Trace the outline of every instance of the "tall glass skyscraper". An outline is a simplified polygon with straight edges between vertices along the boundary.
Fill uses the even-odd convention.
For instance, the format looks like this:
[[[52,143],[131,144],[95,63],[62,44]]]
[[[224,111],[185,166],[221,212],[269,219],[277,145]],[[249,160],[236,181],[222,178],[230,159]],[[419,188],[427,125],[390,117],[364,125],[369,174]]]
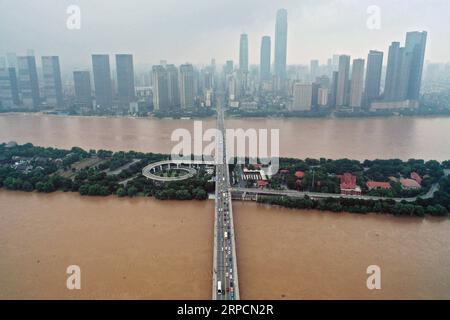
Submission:
[[[271,38],[268,36],[263,36],[262,39],[261,43],[260,60],[260,78],[262,81],[265,80],[270,80],[271,76],[270,70],[271,68]]]
[[[350,61],[350,56],[346,55],[341,55],[339,58],[339,66],[337,86],[336,99],[336,106],[338,107],[347,106],[349,101],[348,96],[349,98],[349,83]]]
[[[18,58],[17,62],[18,64],[18,81],[20,90],[22,97],[22,102],[25,107],[30,109],[34,108],[38,108],[40,101],[40,95],[35,56],[23,56]]]
[[[117,93],[119,100],[121,104],[128,104],[135,100],[135,88],[134,75],[133,56],[130,54],[117,54],[116,57],[117,86]]]
[[[112,87],[109,58],[109,55],[92,55],[92,59],[94,82],[95,90],[96,104],[106,108],[112,107]]]
[[[161,65],[157,65],[152,67],[153,84],[152,91],[153,89],[153,100],[154,110],[165,111],[169,108],[168,84],[168,77],[166,69]]]
[[[74,71],[73,73],[75,93],[76,103],[82,105],[86,107],[92,106],[92,99],[90,75],[90,71]]]
[[[368,55],[367,65],[367,69],[365,83],[365,105],[369,106],[375,100],[379,98],[380,94],[380,90],[381,78],[383,62],[383,52],[379,51],[371,50]]]
[[[180,107],[180,98],[179,85],[178,70],[176,66],[172,64],[166,66],[168,85],[168,90],[169,108],[174,109],[179,109]]]
[[[287,17],[287,13],[286,9],[279,9],[277,12],[275,32],[275,58],[274,67],[275,75],[280,79],[286,79],[286,67],[287,45],[287,30],[288,26]]]
[[[406,42],[405,47],[400,47],[399,42],[393,42],[389,49],[388,63],[387,70],[384,97],[386,101],[390,101],[419,100],[422,76],[424,62],[427,34],[426,32],[408,32],[406,36]]]
[[[60,67],[59,58],[58,56],[43,56],[42,59],[43,76],[44,84],[44,95],[46,99],[48,105],[55,107],[63,107],[63,101],[62,84]]]
[[[194,70],[192,64],[185,64],[180,66],[180,104],[182,109],[186,108],[190,108],[194,107],[195,90],[194,85]]]
[[[409,74],[409,80],[407,97],[411,100],[419,100],[422,77],[426,45],[427,37],[427,32],[423,31],[424,32],[408,32],[406,36],[406,40],[405,47],[406,53],[411,55],[411,68]]]
[[[249,67],[248,56],[249,55],[248,50],[248,38],[247,34],[241,34],[240,39],[239,63],[239,67],[240,71],[246,73],[249,71]]]

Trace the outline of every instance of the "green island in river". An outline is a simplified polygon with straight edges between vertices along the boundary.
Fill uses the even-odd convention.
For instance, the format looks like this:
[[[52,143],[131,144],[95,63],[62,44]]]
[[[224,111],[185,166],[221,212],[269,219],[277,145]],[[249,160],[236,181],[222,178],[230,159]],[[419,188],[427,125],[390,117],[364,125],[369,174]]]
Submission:
[[[243,165],[229,165],[233,183],[232,188],[257,191],[266,190],[256,200],[260,203],[299,209],[313,209],[336,212],[367,213],[382,213],[403,216],[448,216],[450,209],[450,160],[440,162],[433,160],[428,161],[413,159],[403,161],[398,159],[382,160],[366,160],[362,162],[355,160],[307,159],[303,160],[287,158],[280,158],[280,171],[271,177],[264,177],[262,165],[252,164],[247,158]],[[114,152],[105,150],[91,150],[87,151],[77,147],[67,150],[40,147],[29,144],[19,145],[13,142],[0,144],[0,187],[9,190],[50,193],[55,191],[78,192],[84,196],[103,196],[116,195],[120,197],[148,196],[163,200],[206,200],[215,190],[214,170],[205,166],[198,167],[195,175],[183,180],[165,182],[152,180],[143,175],[142,170],[150,164],[170,159],[170,155],[129,151]],[[160,171],[154,174],[163,177],[180,177],[184,174],[182,170],[161,167]],[[309,196],[321,194],[321,197]]]

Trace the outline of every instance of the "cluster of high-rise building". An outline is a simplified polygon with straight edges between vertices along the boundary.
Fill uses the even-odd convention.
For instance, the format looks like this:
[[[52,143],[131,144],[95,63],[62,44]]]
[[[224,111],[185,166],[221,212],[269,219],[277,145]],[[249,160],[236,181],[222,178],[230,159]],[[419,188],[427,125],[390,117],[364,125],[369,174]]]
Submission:
[[[14,54],[8,54],[7,58],[7,62],[0,66],[0,102],[3,108],[11,108],[15,106],[22,106],[27,109],[33,109],[38,107],[42,102],[41,98],[45,97],[47,103],[55,106],[63,103],[63,97],[59,59],[57,56],[42,56],[43,85],[40,89],[36,63],[34,55],[30,51],[29,55],[16,57]]]
[[[293,99],[291,107],[293,111],[303,111],[323,107],[335,108],[339,110],[370,110],[418,108],[419,102],[427,35],[427,32],[407,32],[405,46],[401,47],[399,42],[393,42],[389,49],[385,78],[383,78],[383,59],[385,54],[381,51],[371,50],[368,55],[366,64],[366,60],[359,58],[352,61],[349,55],[335,55],[333,59],[329,59],[327,65],[321,68],[317,60],[311,61],[309,72],[309,81],[304,79],[293,83]]]
[[[70,103],[82,107],[95,108],[93,107],[106,108],[128,106],[136,101],[133,62],[133,56],[129,54],[116,54],[117,87],[116,94],[114,94],[110,66],[109,55],[92,55],[92,66],[95,95],[92,94],[91,77],[90,71],[73,71],[74,101],[69,101],[63,93],[59,56],[42,56],[42,84],[39,80],[35,55],[20,56],[16,58],[14,54],[9,54],[6,65],[0,66],[0,101],[3,109],[14,108],[20,108],[28,110],[35,110],[52,108],[56,110],[65,110]]]
[[[152,74],[153,108],[155,111],[186,110],[192,109],[200,105],[207,107],[211,107],[213,103],[213,90],[215,82],[215,62],[213,58],[211,65],[199,71],[191,64],[181,64],[178,68],[172,64],[166,64],[154,65],[152,68]]]
[[[261,42],[260,57],[259,78],[253,77],[250,71],[249,62],[248,34],[241,34],[240,38],[239,53],[239,68],[234,69],[232,60],[227,61],[224,67],[224,75],[226,87],[228,90],[228,97],[232,104],[237,104],[242,98],[252,94],[261,87],[264,87],[271,91],[281,92],[286,89],[286,84],[287,74],[286,70],[287,50],[287,33],[288,29],[287,20],[287,12],[284,8],[277,11],[275,29],[275,42],[273,68],[273,73],[271,72],[272,66],[271,56],[272,46],[271,36],[262,36]]]
[[[280,105],[292,111],[302,111],[319,110],[323,108],[341,110],[369,110],[413,108],[418,106],[424,62],[427,32],[407,32],[405,46],[396,41],[391,44],[387,57],[387,68],[383,65],[385,53],[371,49],[366,60],[361,58],[353,59],[348,55],[333,55],[324,66],[317,60],[311,60],[309,66],[287,66],[287,37],[288,29],[287,10],[279,9],[276,15],[274,48],[272,53],[272,41],[270,36],[264,35],[261,40],[259,67],[249,64],[249,42],[247,34],[240,34],[239,53],[239,65],[235,66],[232,59],[224,63],[222,76],[217,75],[215,59],[206,67],[199,69],[188,63],[177,66],[164,61],[152,67],[146,86],[141,88],[136,87],[133,58],[132,54],[115,54],[115,78],[112,78],[109,54],[92,54],[92,78],[90,71],[73,71],[73,93],[65,96],[62,84],[59,58],[55,56],[42,56],[42,68],[39,77],[34,53],[19,57],[8,53],[6,63],[0,63],[0,102],[3,109],[18,107],[33,110],[46,107],[64,110],[68,105],[103,110],[123,110],[136,109],[144,95],[155,111],[188,110],[198,106],[209,107],[213,106],[214,90],[219,85],[226,90],[230,106],[254,108],[263,107],[260,100],[263,95],[269,96],[271,101],[281,101]]]

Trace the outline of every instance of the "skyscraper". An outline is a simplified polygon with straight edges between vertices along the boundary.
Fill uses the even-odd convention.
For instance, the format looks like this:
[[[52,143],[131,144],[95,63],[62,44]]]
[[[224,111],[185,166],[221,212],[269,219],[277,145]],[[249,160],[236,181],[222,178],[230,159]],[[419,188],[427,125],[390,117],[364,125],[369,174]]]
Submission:
[[[407,95],[408,99],[413,100],[418,100],[420,95],[422,77],[424,62],[426,45],[427,37],[427,32],[423,31],[424,32],[408,32],[406,36],[406,41],[405,46],[406,54],[411,54],[411,68],[409,74],[408,94]]]
[[[295,83],[293,89],[293,101],[292,110],[295,111],[307,111],[311,110],[312,103],[313,89],[312,85],[311,84],[307,84]]]
[[[346,55],[341,55],[339,58],[339,66],[337,86],[336,97],[336,107],[348,106],[349,81],[350,61],[350,56]]]
[[[0,69],[0,105],[2,109],[9,109],[13,107],[14,106],[13,95],[12,87],[11,82],[9,71],[6,67],[7,66],[2,66]]]
[[[31,109],[35,109],[39,107],[40,101],[40,96],[38,79],[36,65],[35,56],[23,56],[18,58],[18,81],[20,92],[22,96],[22,102],[25,107]]]
[[[130,54],[117,54],[116,57],[117,86],[117,93],[119,101],[122,105],[127,105],[135,100],[135,86],[134,75],[133,56]]]
[[[286,78],[286,67],[287,45],[287,32],[288,30],[287,13],[286,9],[278,9],[276,18],[275,37],[275,56],[274,69],[276,77],[282,80]]]
[[[338,71],[333,71],[331,85],[330,93],[330,97],[329,104],[328,102],[329,107],[334,108],[336,107],[337,90],[337,86],[339,75]]]
[[[224,68],[224,72],[226,75],[231,74],[232,74],[234,69],[233,60],[227,60],[225,65]]]
[[[9,74],[11,89],[11,91],[13,100],[13,104],[16,106],[19,106],[20,104],[19,88],[16,69],[17,68],[11,67],[8,68]]]
[[[152,67],[153,81],[153,98],[154,110],[159,111],[167,111],[169,108],[168,85],[168,78],[166,69],[161,65],[157,65]]]
[[[389,48],[386,75],[384,94],[384,99],[387,101],[395,101],[397,94],[397,89],[399,82],[399,76],[401,63],[400,42],[392,42]]]
[[[95,92],[96,104],[106,108],[112,107],[112,85],[110,67],[109,59],[109,55],[92,55],[93,74],[94,80]]]
[[[362,106],[362,102],[364,87],[364,82],[365,60],[363,59],[354,59],[353,62],[351,82],[350,93],[350,107],[356,108],[360,108]]]
[[[166,66],[168,85],[168,100],[169,108],[178,109],[180,108],[180,96],[179,85],[178,70],[176,66],[172,64]]]
[[[328,97],[329,89],[327,88],[320,87],[318,90],[317,103],[318,107],[324,107],[328,106]]]
[[[241,72],[246,73],[249,71],[248,54],[248,38],[247,34],[241,34],[240,38],[240,42],[239,61],[239,68]]]
[[[398,42],[393,42],[389,49],[388,65],[387,69],[385,89],[385,101],[395,102],[407,100],[408,96],[409,82],[412,64],[413,53],[407,51],[405,47],[400,47]]]
[[[17,56],[16,54],[12,52],[8,52],[6,55],[7,59],[8,67],[11,67],[16,69],[17,72],[18,65],[17,60]]]
[[[90,76],[90,71],[74,71],[73,73],[75,93],[76,103],[85,106],[85,107],[92,106],[92,90]]]
[[[365,105],[369,106],[374,101],[379,98],[380,94],[380,87],[382,70],[383,60],[383,52],[371,50],[368,55],[366,76],[365,83]]]
[[[46,99],[48,105],[61,108],[63,105],[63,100],[62,85],[59,58],[58,56],[43,56],[42,59],[43,76],[44,84],[44,96]]]
[[[407,32],[405,47],[400,47],[399,42],[393,42],[389,49],[388,63],[384,96],[385,101],[397,101],[412,100],[416,101],[419,99],[423,68],[427,34],[426,32]]]
[[[320,72],[319,67],[319,61],[317,60],[311,60],[310,65],[310,71],[311,81],[314,82],[319,75]]]
[[[192,64],[185,64],[180,66],[180,105],[182,109],[195,107],[194,106],[195,91],[194,86],[194,70]]]
[[[271,38],[268,36],[263,36],[262,39],[261,43],[260,60],[260,79],[261,81],[270,80],[271,76],[270,70],[271,66]]]

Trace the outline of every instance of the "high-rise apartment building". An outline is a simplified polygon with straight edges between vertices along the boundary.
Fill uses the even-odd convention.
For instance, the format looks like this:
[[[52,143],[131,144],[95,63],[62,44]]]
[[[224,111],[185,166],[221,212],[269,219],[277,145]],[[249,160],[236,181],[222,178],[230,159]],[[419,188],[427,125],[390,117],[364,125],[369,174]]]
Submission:
[[[419,100],[422,78],[425,56],[426,45],[427,39],[427,32],[423,31],[424,32],[408,32],[406,36],[406,40],[405,45],[406,54],[410,54],[412,59],[411,63],[411,67],[409,75],[408,92],[408,100]]]
[[[287,13],[286,9],[278,9],[276,18],[275,37],[275,45],[274,68],[274,72],[276,77],[282,80],[286,79],[286,70],[287,48],[287,34],[288,28]]]
[[[400,42],[393,42],[389,49],[388,61],[384,97],[385,101],[390,102],[395,102],[409,100],[419,101],[424,61],[427,35],[427,32],[407,32],[405,47],[400,47]]]
[[[361,108],[364,89],[364,82],[365,60],[363,59],[354,59],[353,61],[351,81],[350,88],[350,107],[355,108]]]
[[[380,93],[380,88],[382,71],[383,63],[383,52],[379,51],[371,50],[368,55],[366,76],[365,81],[365,92],[364,96],[365,103],[368,107],[375,100],[379,99]]]
[[[112,88],[112,84],[109,59],[109,55],[92,55],[92,60],[95,94],[96,104],[102,107],[107,108],[112,107],[113,102],[112,95],[113,93]]]
[[[180,94],[179,83],[178,70],[176,66],[172,64],[168,64],[166,68],[167,73],[168,89],[168,104],[169,108],[174,109],[179,109],[180,107]]]
[[[90,75],[90,71],[73,71],[74,84],[75,94],[76,103],[85,107],[92,107],[92,91]]]
[[[261,43],[260,60],[260,80],[262,81],[266,81],[271,79],[271,71],[270,73],[271,66],[271,38],[268,36],[263,36],[262,39]]]
[[[40,101],[40,94],[39,87],[36,64],[35,57],[33,56],[22,56],[17,58],[18,68],[18,81],[22,102],[23,106],[29,109],[35,109],[39,107]]]
[[[249,55],[248,50],[248,38],[247,34],[241,34],[240,39],[239,61],[239,68],[241,72],[246,73],[249,71],[249,67],[248,56]]]
[[[310,84],[295,83],[293,87],[293,101],[292,110],[295,111],[307,111],[311,110],[312,104],[313,88],[314,87]]]
[[[227,75],[232,74],[234,69],[233,60],[227,60],[225,65],[224,66],[224,71],[225,75]]]
[[[153,83],[153,100],[154,110],[159,111],[167,111],[169,108],[168,84],[168,78],[166,69],[161,65],[157,65],[152,67]]]
[[[195,107],[194,106],[195,91],[194,84],[194,67],[190,64],[185,64],[180,66],[180,105],[182,109]]]
[[[10,76],[8,68],[7,69],[5,65],[0,68],[0,105],[2,109],[9,109],[13,107],[14,105],[12,88]]]
[[[135,101],[136,98],[135,93],[135,84],[134,73],[133,56],[130,54],[118,54],[115,56],[116,60],[117,86],[117,94],[119,101],[120,105],[129,105],[129,103]]]
[[[314,82],[319,75],[320,71],[319,68],[320,68],[318,60],[311,60],[310,65],[310,71],[311,81]]]
[[[346,55],[341,55],[339,58],[339,66],[337,86],[336,99],[336,106],[339,107],[348,106],[349,83],[350,61],[350,56]]]
[[[43,79],[44,85],[43,95],[45,98],[48,105],[53,107],[62,108],[63,106],[63,97],[61,76],[60,65],[58,56],[42,56]]]

